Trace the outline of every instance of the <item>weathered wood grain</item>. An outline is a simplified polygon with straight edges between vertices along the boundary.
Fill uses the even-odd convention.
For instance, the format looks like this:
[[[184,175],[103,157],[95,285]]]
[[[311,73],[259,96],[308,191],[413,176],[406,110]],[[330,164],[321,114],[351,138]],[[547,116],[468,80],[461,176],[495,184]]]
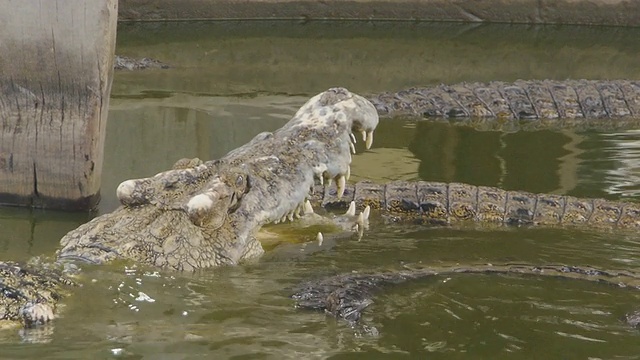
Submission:
[[[0,204],[5,204],[68,209],[88,209],[94,207],[99,198],[100,180],[107,113],[113,68],[117,15],[117,0],[0,0],[0,108]]]

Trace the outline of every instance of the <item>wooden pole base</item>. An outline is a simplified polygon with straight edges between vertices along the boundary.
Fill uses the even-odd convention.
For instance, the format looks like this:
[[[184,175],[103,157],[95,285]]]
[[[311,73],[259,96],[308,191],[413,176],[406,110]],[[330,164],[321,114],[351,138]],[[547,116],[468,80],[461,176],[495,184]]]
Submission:
[[[109,97],[112,79],[117,17],[117,0],[0,0],[0,53],[4,55],[0,61],[0,204],[4,204],[74,210],[92,209],[98,202]]]

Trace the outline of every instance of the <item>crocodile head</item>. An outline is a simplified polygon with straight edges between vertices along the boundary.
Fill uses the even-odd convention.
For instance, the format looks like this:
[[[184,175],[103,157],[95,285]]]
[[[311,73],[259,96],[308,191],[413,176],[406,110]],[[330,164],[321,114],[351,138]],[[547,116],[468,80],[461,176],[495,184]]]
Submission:
[[[355,132],[362,134],[366,147],[370,147],[378,120],[377,112],[368,100],[343,88],[332,88],[311,98],[282,128],[272,133],[261,133],[248,143],[217,160],[203,163],[199,160],[179,161],[173,169],[148,178],[128,180],[119,185],[117,194],[122,206],[113,212],[96,218],[65,235],[61,241],[62,248],[58,253],[59,259],[80,260],[92,263],[102,263],[119,258],[129,259],[163,268],[190,270],[228,264],[259,256],[264,251],[254,236],[261,226],[297,215],[315,182],[334,178],[339,194],[343,192],[349,173]]]

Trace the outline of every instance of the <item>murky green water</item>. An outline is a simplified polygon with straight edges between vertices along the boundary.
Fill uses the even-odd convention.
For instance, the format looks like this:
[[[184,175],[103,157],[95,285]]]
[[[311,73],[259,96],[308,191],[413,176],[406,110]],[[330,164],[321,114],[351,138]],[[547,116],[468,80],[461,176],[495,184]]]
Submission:
[[[165,273],[119,265],[84,268],[83,286],[65,301],[64,315],[53,324],[31,332],[3,331],[0,340],[0,358],[119,358],[142,359],[248,358],[471,358],[631,359],[640,357],[640,333],[619,321],[625,312],[640,307],[640,292],[588,283],[550,279],[471,275],[436,278],[396,287],[378,296],[362,320],[378,329],[380,336],[369,336],[323,314],[296,310],[288,297],[294,284],[312,277],[351,271],[398,269],[400,262],[421,262],[428,265],[513,262],[556,263],[638,269],[640,239],[630,234],[562,229],[423,228],[375,224],[362,241],[342,238],[328,239],[322,247],[313,246],[313,234],[303,230],[288,231],[285,239],[257,263],[190,274]],[[337,84],[363,93],[397,89],[411,85],[470,80],[513,80],[519,78],[639,78],[640,29],[385,24],[203,24],[152,24],[121,27],[117,52],[124,55],[153,57],[175,65],[175,69],[115,74],[108,128],[101,213],[115,209],[114,189],[123,179],[153,175],[182,157],[218,158],[260,132],[279,128],[309,96]],[[394,119],[380,123],[373,150],[354,155],[353,180],[421,179],[464,182],[530,191],[637,200],[640,187],[640,131],[625,129],[610,130],[581,128],[511,132],[483,131],[465,126]],[[25,260],[35,255],[52,255],[62,234],[88,219],[86,215],[6,208],[0,210],[0,249],[4,259]]]

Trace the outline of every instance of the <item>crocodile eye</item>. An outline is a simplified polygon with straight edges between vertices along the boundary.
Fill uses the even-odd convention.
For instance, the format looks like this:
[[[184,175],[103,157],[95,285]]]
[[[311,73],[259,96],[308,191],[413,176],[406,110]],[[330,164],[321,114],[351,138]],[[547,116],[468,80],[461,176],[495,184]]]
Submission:
[[[242,175],[238,175],[236,179],[236,185],[237,187],[241,187],[245,185],[244,178]]]

